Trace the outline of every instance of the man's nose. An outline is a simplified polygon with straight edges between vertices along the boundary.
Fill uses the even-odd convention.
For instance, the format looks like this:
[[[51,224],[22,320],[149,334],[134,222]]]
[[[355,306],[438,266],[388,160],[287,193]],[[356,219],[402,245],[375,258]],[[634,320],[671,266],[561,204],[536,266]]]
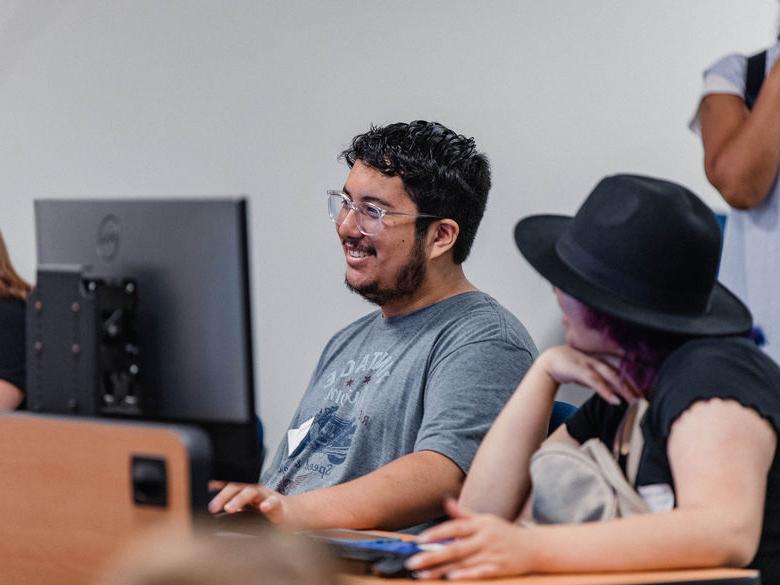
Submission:
[[[363,236],[359,229],[357,219],[357,212],[353,209],[349,209],[346,216],[341,224],[337,226],[337,231],[342,238],[358,238]]]

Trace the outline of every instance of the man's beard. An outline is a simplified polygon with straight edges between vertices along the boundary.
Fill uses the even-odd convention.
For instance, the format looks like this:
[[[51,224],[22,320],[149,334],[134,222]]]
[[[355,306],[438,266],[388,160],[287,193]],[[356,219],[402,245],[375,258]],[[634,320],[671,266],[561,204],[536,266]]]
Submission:
[[[381,288],[376,281],[362,286],[352,286],[345,277],[345,284],[349,290],[360,295],[370,302],[380,306],[411,297],[419,288],[425,278],[427,270],[426,259],[424,248],[424,237],[415,236],[415,244],[408,262],[399,272],[392,288]]]

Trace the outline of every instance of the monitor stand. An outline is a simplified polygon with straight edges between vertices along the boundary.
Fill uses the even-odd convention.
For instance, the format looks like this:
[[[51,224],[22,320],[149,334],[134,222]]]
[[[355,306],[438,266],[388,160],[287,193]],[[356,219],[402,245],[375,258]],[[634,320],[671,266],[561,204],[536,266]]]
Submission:
[[[166,528],[186,538],[192,531],[194,512],[205,509],[210,452],[205,434],[198,429],[177,426],[20,413],[0,415],[0,564],[3,582],[33,584],[77,584],[93,582],[108,562],[132,540],[152,528]]]

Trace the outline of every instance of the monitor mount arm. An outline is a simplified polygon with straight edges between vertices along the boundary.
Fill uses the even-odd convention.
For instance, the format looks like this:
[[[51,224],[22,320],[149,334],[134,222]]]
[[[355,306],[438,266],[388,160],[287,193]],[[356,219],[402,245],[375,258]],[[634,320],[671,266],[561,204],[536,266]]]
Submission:
[[[27,318],[27,406],[30,411],[58,414],[78,414],[88,416],[139,416],[143,414],[144,400],[139,349],[135,332],[135,322],[138,297],[137,283],[133,279],[106,280],[84,276],[85,267],[72,265],[40,265],[38,269],[36,286],[28,299]]]

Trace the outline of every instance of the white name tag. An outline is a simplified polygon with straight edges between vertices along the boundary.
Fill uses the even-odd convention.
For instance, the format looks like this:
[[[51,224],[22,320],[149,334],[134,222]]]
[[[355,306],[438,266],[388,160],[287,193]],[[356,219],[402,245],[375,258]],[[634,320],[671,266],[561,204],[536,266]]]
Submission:
[[[674,492],[669,484],[652,484],[648,485],[639,486],[637,490],[651,511],[656,512],[670,511],[674,508],[675,500]]]
[[[287,430],[288,450],[288,458],[294,452],[308,433],[315,417],[311,417],[303,423],[297,428]]]

